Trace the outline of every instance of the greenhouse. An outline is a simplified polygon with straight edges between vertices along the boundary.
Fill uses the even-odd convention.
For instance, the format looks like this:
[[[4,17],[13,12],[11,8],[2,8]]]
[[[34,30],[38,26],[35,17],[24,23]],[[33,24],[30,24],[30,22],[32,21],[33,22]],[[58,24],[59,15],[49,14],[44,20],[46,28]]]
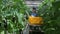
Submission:
[[[60,0],[0,0],[0,34],[60,34]]]

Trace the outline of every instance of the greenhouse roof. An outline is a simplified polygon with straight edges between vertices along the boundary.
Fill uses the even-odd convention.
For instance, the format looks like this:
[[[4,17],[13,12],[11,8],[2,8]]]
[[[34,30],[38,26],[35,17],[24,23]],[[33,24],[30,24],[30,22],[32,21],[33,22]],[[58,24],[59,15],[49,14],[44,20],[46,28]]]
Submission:
[[[25,2],[28,7],[30,7],[35,6],[35,7],[39,6],[39,4],[44,0],[26,0]]]

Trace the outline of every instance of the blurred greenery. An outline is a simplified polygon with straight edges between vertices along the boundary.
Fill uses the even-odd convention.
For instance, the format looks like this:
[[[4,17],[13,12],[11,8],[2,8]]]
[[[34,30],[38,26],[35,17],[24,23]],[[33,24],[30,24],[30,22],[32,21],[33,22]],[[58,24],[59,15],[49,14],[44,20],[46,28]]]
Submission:
[[[3,20],[6,20],[6,23],[7,23],[7,30],[9,33],[12,33],[15,32],[18,33],[18,32],[20,29],[24,29],[25,26],[24,15],[26,12],[24,12],[28,10],[29,11],[29,9],[27,9],[27,7],[26,7],[25,2],[24,2],[25,0],[0,0],[0,32],[4,31],[5,28],[4,26],[5,25]],[[40,9],[38,11],[39,16],[42,16],[43,17],[44,24],[43,24],[42,29],[44,30],[45,34],[60,34],[60,0],[45,0],[40,4],[38,9]],[[6,19],[7,19],[7,20]]]
[[[44,20],[43,19],[44,23],[43,25],[42,28],[45,32],[45,34],[60,34],[60,14],[59,16],[60,12],[60,0],[45,0],[40,4],[39,8],[39,12],[40,16],[42,16]]]
[[[7,26],[6,27],[7,27],[7,30],[9,33],[13,33],[13,30],[14,32],[18,31],[26,26],[24,26],[24,21],[23,20],[24,20],[24,14],[26,10],[28,8],[26,7],[24,0],[0,0],[0,32],[4,31],[4,23],[3,20],[6,20],[7,21],[6,23],[7,23]],[[5,19],[5,18],[7,18]],[[7,19],[7,20],[6,19]]]

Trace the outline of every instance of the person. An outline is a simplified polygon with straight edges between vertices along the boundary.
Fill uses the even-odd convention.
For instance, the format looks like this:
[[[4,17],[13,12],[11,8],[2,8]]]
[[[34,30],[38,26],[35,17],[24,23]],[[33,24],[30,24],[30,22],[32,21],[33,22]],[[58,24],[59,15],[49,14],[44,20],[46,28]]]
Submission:
[[[36,8],[34,6],[32,9],[32,12],[30,12],[30,16],[36,16],[34,17],[38,16],[37,11],[36,13]]]

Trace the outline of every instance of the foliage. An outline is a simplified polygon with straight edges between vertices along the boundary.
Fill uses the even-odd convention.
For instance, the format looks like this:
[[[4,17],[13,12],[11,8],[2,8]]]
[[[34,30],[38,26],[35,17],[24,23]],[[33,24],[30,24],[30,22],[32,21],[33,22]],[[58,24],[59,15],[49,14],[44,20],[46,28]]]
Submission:
[[[7,20],[6,24],[7,22],[7,27],[6,25],[7,29],[8,32],[19,31],[20,28],[21,30],[24,26],[24,21],[23,23],[24,15],[24,14],[27,8],[26,7],[24,0],[0,0],[0,32],[4,31],[4,26],[5,28],[4,24],[5,25],[3,21],[4,20],[8,19]],[[2,29],[1,30],[1,28],[2,28]]]
[[[44,23],[42,27],[42,28],[45,32],[45,34],[60,34],[60,14],[59,16],[60,10],[60,1],[58,0],[45,0],[40,4],[39,8],[39,12],[40,16],[42,16],[44,20],[43,19]]]

